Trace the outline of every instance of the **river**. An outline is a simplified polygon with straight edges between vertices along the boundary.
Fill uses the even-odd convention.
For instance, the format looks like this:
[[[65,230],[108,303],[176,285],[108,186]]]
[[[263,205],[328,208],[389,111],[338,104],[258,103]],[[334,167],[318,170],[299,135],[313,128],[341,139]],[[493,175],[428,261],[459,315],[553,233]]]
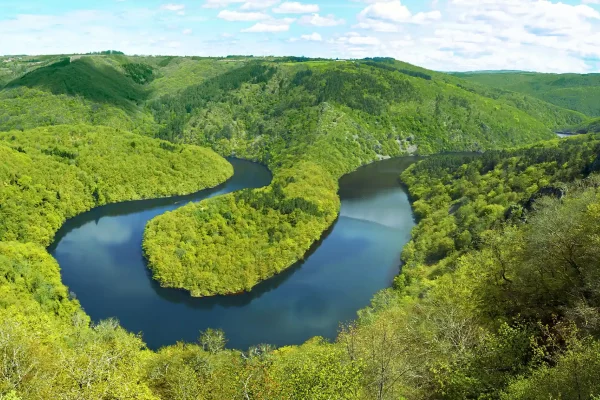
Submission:
[[[334,339],[340,323],[354,319],[358,310],[366,306],[376,292],[391,285],[393,278],[399,271],[401,250],[408,241],[414,222],[407,194],[398,181],[399,174],[416,159],[409,157],[381,161],[361,168],[340,179],[341,212],[338,220],[311,249],[304,261],[255,287],[251,292],[235,296],[193,298],[185,291],[162,288],[152,279],[141,250],[144,227],[150,219],[187,203],[246,188],[262,187],[269,184],[272,175],[263,165],[231,158],[235,173],[231,179],[218,187],[187,196],[113,204],[97,208],[67,221],[56,235],[55,243],[48,249],[60,264],[63,281],[76,296],[87,313],[95,321],[113,317],[118,319],[123,327],[142,336],[150,348],[154,349],[180,341],[194,342],[201,331],[211,327],[225,330],[229,348],[247,349],[251,345],[266,343],[278,346],[301,343],[315,335]]]

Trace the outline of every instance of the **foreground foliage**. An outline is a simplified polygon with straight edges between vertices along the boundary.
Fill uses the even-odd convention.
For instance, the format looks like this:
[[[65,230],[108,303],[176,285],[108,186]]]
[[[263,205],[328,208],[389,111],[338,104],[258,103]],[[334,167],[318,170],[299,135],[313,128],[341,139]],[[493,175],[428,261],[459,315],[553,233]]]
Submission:
[[[549,142],[527,148],[481,155],[431,157],[403,173],[421,219],[403,256],[407,263],[392,287],[379,293],[354,323],[343,326],[334,344],[315,338],[302,345],[275,349],[262,345],[243,351],[225,349],[226,339],[221,331],[202,332],[196,344],[176,344],[151,353],[138,337],[125,332],[112,320],[93,326],[60,282],[57,263],[39,245],[10,242],[0,243],[0,350],[0,394],[18,399],[54,398],[231,399],[460,399],[471,398],[514,399],[585,398],[600,394],[600,343],[598,246],[600,217],[600,179],[596,174],[600,138],[589,136]],[[445,235],[455,242],[441,254],[434,233],[451,224],[456,228]],[[472,240],[465,240],[463,232],[470,232]],[[562,191],[539,190],[551,186]],[[505,189],[491,194],[490,187]]]

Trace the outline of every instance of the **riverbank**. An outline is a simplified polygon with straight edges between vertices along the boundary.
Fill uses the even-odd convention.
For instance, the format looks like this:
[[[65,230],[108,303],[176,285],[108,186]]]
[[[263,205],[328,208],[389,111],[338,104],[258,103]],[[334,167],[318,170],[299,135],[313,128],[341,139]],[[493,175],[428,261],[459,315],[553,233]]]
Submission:
[[[357,310],[367,306],[376,292],[389,286],[400,270],[400,254],[404,243],[408,242],[414,221],[407,195],[398,182],[398,175],[415,159],[402,157],[370,164],[340,178],[341,211],[337,220],[312,247],[302,261],[254,287],[252,291],[234,296],[218,296],[207,298],[192,298],[186,291],[164,288],[151,278],[141,250],[141,239],[146,221],[202,197],[167,200],[126,203],[93,210],[85,214],[71,226],[63,226],[52,253],[60,263],[64,281],[94,321],[115,317],[130,331],[143,333],[143,338],[152,349],[180,341],[194,342],[200,330],[219,327],[225,331],[229,347],[244,348],[261,343],[270,343],[278,346],[302,343],[312,337],[319,336],[334,339],[340,323],[355,318]],[[245,161],[231,160],[236,170],[231,180],[208,195],[213,196],[248,187],[268,184],[270,177],[265,167]]]

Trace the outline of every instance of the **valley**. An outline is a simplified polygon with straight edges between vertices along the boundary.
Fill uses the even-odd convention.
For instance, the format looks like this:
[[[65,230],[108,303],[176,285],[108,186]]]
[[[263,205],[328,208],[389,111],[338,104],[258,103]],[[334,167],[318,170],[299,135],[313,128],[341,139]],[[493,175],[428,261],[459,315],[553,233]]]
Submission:
[[[179,399],[395,399],[484,398],[499,399],[586,398],[600,393],[596,377],[600,369],[597,268],[599,139],[596,133],[595,75],[550,76],[536,73],[439,73],[389,58],[335,60],[294,57],[211,57],[131,56],[112,51],[98,54],[10,58],[0,78],[0,399],[94,398]],[[588,133],[559,139],[556,131]]]

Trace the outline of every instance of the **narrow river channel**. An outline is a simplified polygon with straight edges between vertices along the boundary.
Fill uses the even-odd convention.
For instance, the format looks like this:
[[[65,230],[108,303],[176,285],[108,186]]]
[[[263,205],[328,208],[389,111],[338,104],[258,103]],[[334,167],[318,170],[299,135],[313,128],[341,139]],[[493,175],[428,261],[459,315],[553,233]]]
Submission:
[[[63,281],[76,296],[85,310],[94,321],[115,317],[128,330],[142,335],[149,347],[154,349],[180,341],[194,342],[205,328],[221,328],[226,332],[228,347],[243,349],[262,343],[277,345],[300,344],[314,335],[334,339],[340,322],[354,319],[358,310],[366,306],[377,291],[391,285],[393,277],[399,272],[401,248],[408,242],[414,222],[408,197],[398,180],[398,175],[416,159],[409,157],[381,161],[361,168],[340,180],[341,213],[336,223],[311,250],[304,261],[256,287],[252,292],[236,296],[203,298],[193,298],[183,291],[162,288],[150,278],[141,247],[144,228],[149,219],[194,201],[246,188],[262,187],[269,184],[272,176],[264,166],[246,161],[234,159],[230,160],[236,170],[234,176],[221,186],[188,196],[130,202],[103,206],[69,220],[56,235],[56,240],[49,250],[60,264]]]

